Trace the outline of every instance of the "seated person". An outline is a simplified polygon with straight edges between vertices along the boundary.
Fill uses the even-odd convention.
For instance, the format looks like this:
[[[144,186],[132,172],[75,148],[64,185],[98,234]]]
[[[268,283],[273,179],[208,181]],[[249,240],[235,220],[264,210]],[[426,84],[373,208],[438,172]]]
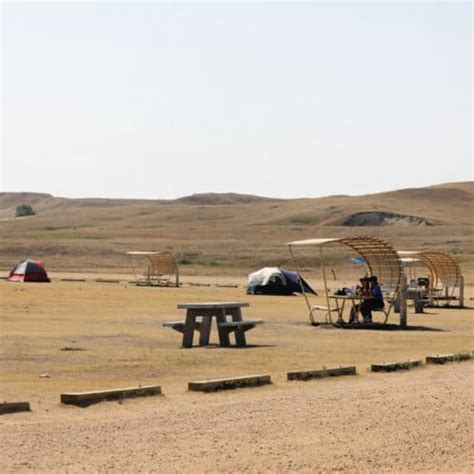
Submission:
[[[378,280],[376,276],[369,277],[370,290],[370,294],[371,298],[363,301],[360,306],[360,310],[362,314],[364,323],[372,323],[372,310],[382,309],[384,307],[384,303],[382,291],[378,283]]]
[[[421,277],[417,279],[418,288],[423,291],[428,292],[429,288],[429,279],[425,277]]]
[[[369,278],[365,277],[359,279],[360,284],[356,288],[356,295],[365,296],[371,296],[369,284]],[[353,323],[355,321],[356,315],[359,311],[360,307],[360,305],[354,305],[351,309],[349,321],[349,323]]]

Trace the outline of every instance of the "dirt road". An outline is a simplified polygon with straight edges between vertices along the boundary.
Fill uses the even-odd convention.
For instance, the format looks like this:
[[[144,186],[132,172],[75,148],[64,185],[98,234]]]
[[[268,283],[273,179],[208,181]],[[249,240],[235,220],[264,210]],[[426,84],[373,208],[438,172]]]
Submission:
[[[395,374],[371,374],[362,370],[359,376],[308,382],[279,383],[266,388],[246,389],[214,394],[183,393],[178,395],[129,400],[122,403],[106,402],[84,409],[68,406],[39,407],[32,413],[5,415],[0,418],[1,472],[45,471],[80,472],[114,471],[119,472],[329,472],[391,471],[396,472],[471,472],[474,468],[474,414],[473,410],[474,364],[470,361],[438,367],[429,367]]]

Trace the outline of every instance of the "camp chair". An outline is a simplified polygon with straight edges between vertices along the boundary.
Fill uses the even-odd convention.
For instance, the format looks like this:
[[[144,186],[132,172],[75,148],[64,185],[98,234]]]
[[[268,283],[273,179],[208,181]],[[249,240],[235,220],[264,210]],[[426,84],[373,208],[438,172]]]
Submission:
[[[397,299],[399,294],[399,283],[395,285],[391,284],[392,285],[383,284],[383,282],[380,286],[384,297],[385,304],[383,308],[376,309],[372,309],[372,312],[381,312],[385,315],[384,324],[386,324]]]
[[[337,308],[330,308],[324,305],[314,305],[308,304],[309,313],[309,317],[312,325],[316,325],[320,324],[319,320],[315,317],[318,313],[322,313],[324,317],[324,322],[327,323],[334,324],[331,315],[332,313],[337,314]]]

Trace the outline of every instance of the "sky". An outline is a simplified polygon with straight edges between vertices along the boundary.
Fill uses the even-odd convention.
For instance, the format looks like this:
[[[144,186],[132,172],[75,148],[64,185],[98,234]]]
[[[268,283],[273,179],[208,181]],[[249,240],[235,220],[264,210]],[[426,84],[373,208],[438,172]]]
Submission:
[[[354,195],[473,179],[472,50],[472,6],[470,2],[249,2],[193,3],[175,2],[7,2],[1,4],[1,135],[0,192],[46,192],[57,196],[165,199],[203,192],[233,192],[285,198],[314,197],[338,194]]]

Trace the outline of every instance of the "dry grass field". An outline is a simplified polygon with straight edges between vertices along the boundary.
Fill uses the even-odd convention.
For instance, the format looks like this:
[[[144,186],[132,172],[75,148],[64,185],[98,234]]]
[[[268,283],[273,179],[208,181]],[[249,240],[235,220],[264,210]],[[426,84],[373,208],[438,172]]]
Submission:
[[[418,330],[353,330],[311,327],[302,297],[245,296],[246,274],[262,266],[283,265],[292,268],[285,242],[296,239],[350,235],[375,235],[385,238],[398,249],[444,249],[459,258],[466,280],[466,305],[474,295],[473,182],[355,197],[339,196],[319,199],[277,200],[235,195],[200,195],[173,201],[73,200],[41,195],[0,194],[0,265],[3,275],[22,258],[43,258],[53,281],[49,284],[13,283],[0,280],[0,399],[31,402],[32,412],[0,416],[1,472],[145,472],[470,472],[474,469],[473,362],[469,361],[390,374],[369,373],[371,363],[422,358],[432,354],[474,350],[473,309],[431,308],[416,316],[410,306],[408,322]],[[244,319],[262,319],[266,322],[247,333],[249,348],[219,348],[214,327],[210,346],[181,349],[181,334],[161,326],[163,321],[183,319],[178,303],[200,301],[247,301]],[[184,285],[180,288],[138,287],[130,284],[130,263],[125,257],[126,250],[170,250],[178,256]],[[86,409],[59,405],[60,392],[115,388],[156,383],[162,386],[164,396],[97,404]],[[272,374],[272,386],[210,394],[188,393],[188,381],[261,373]],[[286,382],[287,371],[337,366],[357,365],[358,376],[307,382]],[[361,270],[347,261],[351,254],[336,248],[327,250],[326,260],[338,279],[329,281],[332,289],[353,284]],[[313,287],[321,293],[322,286],[314,254],[302,252],[299,257]],[[13,218],[16,205],[32,204],[38,215],[27,218]],[[93,282],[98,275],[121,279],[119,284]],[[85,283],[60,281],[63,276],[86,277]]]
[[[9,270],[22,258],[42,258],[50,271],[130,271],[130,262],[124,254],[129,250],[169,250],[177,255],[184,273],[208,275],[237,274],[238,270],[244,275],[263,266],[292,266],[285,242],[316,237],[338,237],[354,235],[370,235],[384,238],[400,250],[424,249],[440,249],[457,255],[467,271],[474,269],[474,243],[473,224],[474,182],[465,182],[363,196],[332,196],[328,198],[279,200],[229,194],[198,195],[171,201],[154,201],[91,199],[66,199],[36,194],[0,193],[0,257],[0,269]],[[16,205],[31,204],[37,212],[37,216],[14,219]],[[360,226],[344,225],[353,217],[368,212],[371,217]],[[382,213],[418,218],[421,223],[417,224],[403,218],[385,219]],[[309,269],[315,264],[311,255],[302,255],[301,265]],[[341,262],[339,255],[334,260],[334,266]]]
[[[3,471],[69,471],[133,470],[169,472],[292,471],[415,471],[468,472],[472,465],[472,402],[473,362],[460,362],[450,366],[416,369],[404,374],[372,374],[367,371],[371,363],[420,358],[430,354],[473,350],[473,310],[433,308],[418,316],[409,311],[409,322],[426,330],[387,331],[326,329],[309,326],[302,297],[245,296],[241,278],[213,277],[197,279],[213,284],[208,288],[185,285],[181,288],[141,288],[126,283],[62,282],[54,275],[51,284],[20,284],[0,282],[1,359],[1,398],[11,401],[29,400],[34,412],[0,417]],[[248,333],[249,348],[195,347],[191,349],[180,349],[181,334],[161,326],[162,321],[183,319],[176,303],[208,300],[250,302],[243,315],[248,319],[262,319],[266,322]],[[107,402],[85,409],[59,405],[60,392],[113,388],[157,383],[161,385],[165,396],[116,402]],[[269,372],[274,383],[269,387],[206,395],[187,392],[188,381]],[[359,376],[309,382],[286,382],[286,371],[357,364]],[[239,284],[238,288],[215,287],[214,283]],[[65,347],[76,347],[83,351],[61,351]],[[218,343],[215,327],[210,342]],[[311,279],[319,290],[322,282]],[[202,464],[194,464],[202,456]]]
[[[1,282],[2,359],[3,391],[10,398],[20,393],[31,400],[39,386],[45,402],[50,394],[56,404],[58,390],[79,391],[97,385],[113,387],[159,380],[167,388],[166,393],[180,392],[190,379],[265,372],[275,373],[277,378],[290,370],[345,364],[363,364],[421,357],[434,353],[455,352],[471,349],[474,324],[471,310],[432,308],[422,315],[409,315],[409,323],[434,330],[418,331],[357,331],[316,328],[310,326],[302,297],[245,296],[243,288],[194,287],[172,288],[146,288],[123,284],[54,282],[50,284],[20,284]],[[216,347],[185,350],[180,348],[181,334],[160,325],[164,321],[184,319],[184,312],[176,308],[177,303],[192,301],[247,301],[252,305],[244,310],[244,319],[263,319],[266,323],[248,332],[248,340],[252,347],[247,349],[222,349],[217,346],[217,334],[212,335]],[[86,351],[60,351],[64,347],[80,347]],[[37,380],[43,371],[51,375],[51,380]],[[397,322],[397,315],[393,314],[390,321]]]

